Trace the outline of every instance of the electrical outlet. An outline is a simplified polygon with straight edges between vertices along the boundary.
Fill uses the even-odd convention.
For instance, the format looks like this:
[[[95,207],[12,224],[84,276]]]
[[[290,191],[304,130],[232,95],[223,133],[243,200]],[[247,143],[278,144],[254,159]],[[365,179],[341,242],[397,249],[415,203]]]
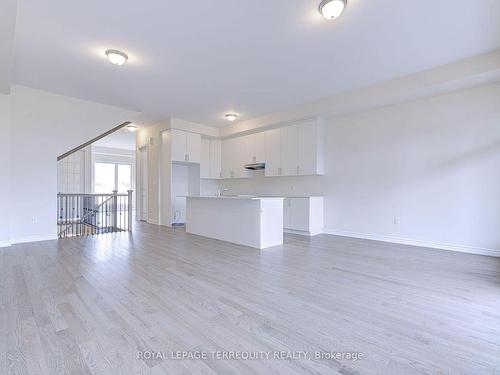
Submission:
[[[32,219],[32,224],[37,224],[38,222],[38,220],[37,216],[33,216]]]
[[[395,216],[394,219],[394,224],[396,225],[400,225],[401,223],[401,218],[399,216]]]

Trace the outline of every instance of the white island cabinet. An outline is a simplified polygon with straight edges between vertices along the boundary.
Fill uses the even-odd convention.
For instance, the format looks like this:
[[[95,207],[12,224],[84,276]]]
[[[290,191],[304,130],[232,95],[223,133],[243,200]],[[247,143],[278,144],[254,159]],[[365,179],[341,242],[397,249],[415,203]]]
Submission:
[[[212,196],[188,196],[186,214],[186,232],[259,249],[280,245],[283,243],[283,198],[273,197],[248,197],[236,196],[232,197],[224,196],[220,197]]]

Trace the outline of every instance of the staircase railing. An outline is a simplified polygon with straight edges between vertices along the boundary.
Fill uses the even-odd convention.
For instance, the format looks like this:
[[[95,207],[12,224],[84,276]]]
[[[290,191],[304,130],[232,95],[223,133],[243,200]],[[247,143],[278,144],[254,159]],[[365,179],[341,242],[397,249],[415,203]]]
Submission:
[[[132,190],[128,190],[127,194],[119,194],[116,190],[111,194],[73,194],[59,193],[57,197],[57,213],[58,237],[61,238],[77,236],[94,235],[104,233],[128,231],[132,231]]]

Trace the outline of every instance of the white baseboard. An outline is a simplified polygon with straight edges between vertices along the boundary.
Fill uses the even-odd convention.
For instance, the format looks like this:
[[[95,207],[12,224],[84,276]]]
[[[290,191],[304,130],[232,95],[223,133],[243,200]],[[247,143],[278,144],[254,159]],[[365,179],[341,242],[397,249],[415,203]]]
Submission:
[[[288,233],[293,234],[306,236],[310,237],[323,233],[323,231],[314,232],[308,231],[297,230],[285,228],[283,229],[284,233]]]
[[[9,247],[11,246],[11,242],[9,241],[0,241],[0,248],[5,247]]]
[[[453,251],[460,252],[483,255],[498,257],[500,257],[500,249],[492,249],[445,243],[442,243],[427,241],[413,239],[403,238],[392,236],[362,233],[352,232],[325,228],[324,233],[327,234],[355,238],[372,240],[386,242],[430,248]]]
[[[30,236],[18,238],[14,238],[11,240],[13,244],[17,244],[33,242],[47,241],[52,240],[56,240],[58,236],[50,234],[52,235],[40,235]]]

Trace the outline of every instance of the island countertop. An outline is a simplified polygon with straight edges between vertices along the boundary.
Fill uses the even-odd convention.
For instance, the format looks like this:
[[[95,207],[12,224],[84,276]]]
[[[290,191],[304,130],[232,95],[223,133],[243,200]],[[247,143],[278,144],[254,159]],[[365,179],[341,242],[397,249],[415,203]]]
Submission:
[[[267,200],[280,199],[284,199],[284,197],[280,197],[276,196],[277,197],[263,196],[241,195],[224,195],[220,196],[210,195],[184,195],[178,197],[204,199],[233,199],[240,200]]]
[[[185,195],[186,201],[186,232],[193,234],[230,242],[259,249],[280,245],[283,243],[283,227],[284,197],[263,197],[247,195],[234,196],[228,195],[217,196],[201,195]]]

